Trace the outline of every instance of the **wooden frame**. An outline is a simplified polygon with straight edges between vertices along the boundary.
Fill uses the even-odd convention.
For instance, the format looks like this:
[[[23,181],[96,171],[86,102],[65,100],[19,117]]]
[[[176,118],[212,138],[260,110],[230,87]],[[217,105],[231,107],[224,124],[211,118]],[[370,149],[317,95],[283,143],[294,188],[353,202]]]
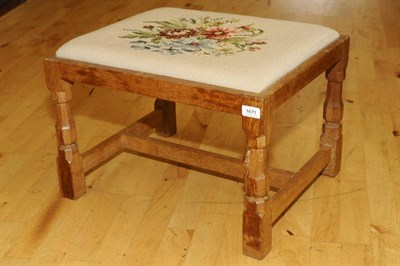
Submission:
[[[272,224],[321,172],[329,176],[335,176],[340,170],[342,135],[340,122],[343,116],[342,83],[345,78],[349,49],[349,37],[342,36],[326,47],[274,84],[263,93],[250,93],[211,85],[133,71],[56,58],[46,58],[44,62],[47,85],[56,104],[56,128],[59,154],[57,161],[59,181],[61,193],[66,198],[77,199],[86,192],[85,175],[125,150],[146,154],[229,176],[243,181],[246,194],[243,218],[243,253],[252,257],[262,259],[271,249],[271,232]],[[324,106],[324,121],[319,150],[298,172],[294,173],[269,167],[267,153],[271,128],[271,118],[274,111],[282,104],[324,71],[328,82],[326,100]],[[74,83],[83,83],[150,96],[157,98],[153,111],[132,125],[122,130],[83,154],[79,153],[76,130],[69,103],[72,97],[71,88]],[[176,133],[175,102],[188,104],[234,114],[241,115],[243,105],[259,108],[261,115],[260,119],[242,116],[242,127],[246,135],[248,148],[243,161],[225,156],[148,137],[152,129],[156,129],[157,135],[170,136]],[[270,190],[277,191],[272,196]]]

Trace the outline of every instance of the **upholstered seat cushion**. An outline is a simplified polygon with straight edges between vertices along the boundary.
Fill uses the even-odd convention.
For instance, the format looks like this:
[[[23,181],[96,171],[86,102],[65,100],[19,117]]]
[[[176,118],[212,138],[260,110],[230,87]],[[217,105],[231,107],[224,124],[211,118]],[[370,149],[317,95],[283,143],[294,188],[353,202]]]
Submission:
[[[247,16],[172,8],[158,8],[131,17],[87,34],[78,37],[68,42],[56,51],[57,57],[167,76],[257,93],[264,91],[273,83],[317,52],[338,38],[339,34],[334,30],[317,25]]]

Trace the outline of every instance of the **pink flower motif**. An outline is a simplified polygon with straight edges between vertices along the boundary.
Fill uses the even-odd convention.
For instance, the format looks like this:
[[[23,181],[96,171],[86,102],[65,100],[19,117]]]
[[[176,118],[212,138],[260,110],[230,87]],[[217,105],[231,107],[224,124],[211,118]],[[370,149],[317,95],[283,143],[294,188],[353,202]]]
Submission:
[[[205,31],[204,31],[200,34],[206,36],[206,38],[211,39],[219,40],[223,40],[227,38],[232,34],[230,33],[234,33],[236,31],[226,28],[219,28],[219,27],[217,28],[209,29]]]
[[[119,38],[127,38],[132,39],[130,47],[136,50],[147,50],[164,54],[172,55],[192,53],[202,55],[212,55],[216,56],[225,55],[230,55],[245,51],[250,52],[261,50],[260,46],[268,43],[263,39],[256,39],[256,37],[264,33],[264,30],[255,27],[251,24],[240,25],[236,24],[241,19],[228,19],[219,17],[215,18],[205,17],[198,18],[181,18],[177,20],[153,21],[144,21],[145,25],[140,29],[125,29],[131,32]]]
[[[247,31],[251,30],[253,28],[249,25],[244,25],[246,26],[241,26],[240,28]]]
[[[256,51],[261,50],[261,48],[257,47],[249,47],[248,50],[253,52]]]

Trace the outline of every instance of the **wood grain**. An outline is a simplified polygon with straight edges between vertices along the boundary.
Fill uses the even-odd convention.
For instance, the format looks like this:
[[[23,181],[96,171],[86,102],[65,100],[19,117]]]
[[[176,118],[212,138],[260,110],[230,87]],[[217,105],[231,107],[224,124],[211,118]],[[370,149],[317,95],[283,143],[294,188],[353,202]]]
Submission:
[[[271,117],[267,107],[264,101],[260,101],[252,97],[245,97],[244,102],[245,105],[256,107],[260,109],[261,119],[256,119],[242,116],[242,127],[245,133],[247,140],[247,149],[243,164],[245,170],[244,177],[244,187],[246,195],[244,204],[243,221],[242,229],[243,233],[243,254],[259,259],[263,259],[270,251],[272,247],[272,221],[271,212],[267,207],[268,193],[270,189],[271,178],[268,170],[267,149],[270,132],[268,130],[272,122],[269,118]]]
[[[268,193],[271,187],[272,171],[268,171],[267,151],[272,125],[272,115],[275,109],[318,75],[323,70],[327,70],[328,86],[327,99],[324,106],[324,117],[326,121],[320,146],[331,152],[330,164],[324,172],[328,175],[328,170],[338,172],[340,168],[341,152],[341,125],[337,119],[342,117],[341,90],[348,59],[349,41],[348,37],[341,37],[284,77],[269,91],[252,96],[245,93],[209,85],[132,71],[54,58],[44,61],[48,83],[60,81],[72,83],[82,83],[157,97],[154,108],[162,113],[161,123],[155,125],[156,133],[161,136],[168,137],[176,134],[176,118],[175,101],[235,114],[240,111],[233,97],[241,100],[242,105],[256,107],[261,117],[256,119],[242,114],[242,127],[247,139],[247,149],[243,163],[244,171],[237,170],[238,163],[231,158],[162,141],[138,136],[133,132],[120,133],[111,137],[87,153],[91,169],[103,164],[124,149],[162,158],[168,161],[174,161],[230,176],[243,175],[246,196],[243,217],[243,253],[261,260],[271,249],[272,222],[290,205],[319,172],[321,164],[317,158],[310,161],[300,170],[300,174],[314,177],[303,179],[307,182],[298,185],[292,180],[283,184],[282,190],[288,192],[281,197],[282,201],[272,201],[267,203]],[[65,185],[65,179],[60,171],[60,184],[64,186],[69,185],[72,195],[75,188],[69,183]],[[63,89],[58,83],[52,86],[57,89]],[[338,130],[329,125],[338,126]],[[232,109],[227,108],[227,101]],[[297,87],[290,87],[293,83]]]
[[[31,0],[0,18],[0,236],[0,265],[144,265],[158,265],[169,261],[174,265],[191,265],[197,262],[204,262],[210,265],[398,265],[399,256],[399,170],[400,142],[393,132],[400,131],[399,106],[399,66],[398,17],[400,6],[397,0],[316,2],[312,1],[183,1],[179,0],[117,1],[74,0],[46,1]],[[75,202],[58,198],[55,158],[58,154],[54,132],[54,106],[45,87],[42,58],[52,56],[58,46],[72,38],[140,12],[160,6],[190,8],[316,23],[330,27],[351,37],[349,64],[342,97],[345,111],[342,121],[343,146],[341,171],[335,178],[321,177],[310,187],[273,227],[273,242],[270,254],[261,262],[241,254],[241,221],[244,193],[242,184],[173,166],[167,171],[168,164],[124,153],[86,177],[88,193]],[[267,158],[272,166],[296,171],[319,146],[318,134],[322,120],[326,86],[323,75],[280,106],[275,115]],[[78,84],[73,87],[73,97],[70,102],[79,136],[79,147],[82,152],[135,122],[153,109],[154,99]],[[177,104],[177,134],[169,138],[172,142],[192,145],[239,159],[245,148],[240,117]],[[202,139],[191,137],[198,131],[205,132]],[[80,253],[82,245],[89,249]]]
[[[335,176],[340,170],[342,142],[341,127],[340,121],[343,115],[342,92],[342,83],[345,77],[349,48],[349,37],[341,37],[280,79],[273,89],[254,95],[209,85],[160,76],[87,63],[54,58],[44,60],[46,80],[57,100],[58,112],[57,120],[63,125],[61,129],[68,128],[67,140],[59,139],[60,150],[70,152],[69,158],[64,158],[74,169],[80,170],[80,176],[62,164],[63,158],[61,154],[58,161],[60,185],[63,189],[62,195],[71,198],[77,198],[76,194],[82,195],[81,188],[73,181],[79,177],[83,181],[84,166],[76,145],[77,140],[75,126],[70,130],[73,124],[69,105],[63,104],[71,101],[71,84],[80,83],[157,97],[154,106],[155,110],[162,114],[161,122],[153,124],[158,136],[169,137],[175,134],[177,129],[175,101],[201,107],[205,107],[219,111],[238,113],[240,109],[234,104],[232,96],[242,100],[242,106],[250,106],[258,110],[258,118],[242,114],[242,125],[247,141],[247,149],[243,162],[243,176],[246,195],[243,216],[243,254],[262,260],[272,249],[272,223],[301,193],[321,170],[322,159],[327,159],[330,151],[329,164],[323,173]],[[293,179],[283,184],[282,188],[283,194],[278,191],[279,199],[267,203],[272,178],[268,169],[267,150],[270,140],[273,113],[277,107],[291,97],[319,74],[321,68],[327,72],[328,90],[324,108],[324,116],[325,122],[321,139],[322,149],[295,174]],[[184,164],[231,176],[241,172],[234,169],[238,164],[231,158],[137,135],[135,132],[126,130],[109,138],[86,153],[90,171],[110,160],[124,149],[162,158],[168,161],[184,162]],[[302,183],[298,181],[298,176],[307,176]],[[234,109],[227,109],[227,103]],[[325,156],[320,155],[323,150]],[[65,142],[73,144],[61,144]]]
[[[176,107],[175,102],[167,101],[159,99],[158,98],[155,102],[155,110],[160,110],[162,114],[162,122],[157,125],[156,128],[156,133],[161,136],[168,137],[173,136],[176,132],[177,128],[176,113]]]
[[[346,76],[346,70],[348,62],[349,45],[349,38],[343,38],[342,55],[341,59],[332,67],[326,71],[326,77],[328,81],[326,99],[324,103],[323,116],[325,121],[323,125],[322,133],[320,143],[321,141],[321,147],[331,147],[331,160],[323,172],[324,175],[335,176],[339,173],[341,166],[342,142],[343,144],[342,126],[341,121],[343,117],[343,111],[342,90],[343,82]]]
[[[57,165],[60,189],[62,196],[72,199],[76,199],[83,195],[86,191],[86,185],[84,175],[83,159],[78,149],[76,127],[71,112],[70,102],[72,99],[71,84],[60,79],[58,68],[54,65],[47,65],[46,70],[46,79],[48,88],[50,89],[53,100],[56,104],[56,133],[58,145],[58,150]]]
[[[270,201],[270,207],[272,211],[272,220],[275,221],[284,211],[307,187],[318,175],[326,166],[330,159],[330,154],[331,152],[329,148],[323,148],[318,151],[299,171],[294,174],[281,190],[274,194]]]
[[[155,110],[124,129],[108,138],[104,141],[98,144],[94,147],[82,154],[83,159],[83,163],[84,173],[87,174],[102,165],[122,152],[124,148],[122,141],[124,134],[129,134],[129,132],[133,132],[137,135],[142,136],[146,136],[150,134],[152,129],[153,129],[157,126],[162,124],[162,114],[160,110]]]
[[[184,80],[180,80],[163,76],[108,67],[91,64],[84,64],[69,60],[53,59],[49,58],[45,60],[45,64],[55,64],[58,68],[60,72],[60,78],[67,80],[74,80],[78,82],[130,92],[137,93],[169,101],[195,105],[197,106],[231,113],[240,114],[242,102],[241,92],[226,88],[213,86],[205,84]],[[134,88],[129,84],[137,84]]]

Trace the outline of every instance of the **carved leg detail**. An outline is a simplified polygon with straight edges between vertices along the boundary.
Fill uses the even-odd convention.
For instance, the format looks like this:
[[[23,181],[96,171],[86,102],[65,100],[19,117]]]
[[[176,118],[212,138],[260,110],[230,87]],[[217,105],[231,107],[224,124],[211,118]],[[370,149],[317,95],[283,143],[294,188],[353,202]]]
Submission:
[[[86,186],[84,177],[83,162],[82,156],[80,155],[77,144],[77,135],[74,121],[73,121],[70,108],[71,92],[71,84],[63,84],[63,91],[53,91],[52,95],[56,105],[57,116],[56,129],[58,145],[58,153],[57,164],[60,190],[63,197],[72,199],[76,199],[86,193]]]
[[[342,81],[328,81],[328,84],[326,100],[324,104],[324,117],[325,121],[323,125],[321,138],[320,142],[321,146],[330,147],[331,149],[331,159],[327,167],[324,169],[323,174],[325,175],[334,177],[339,173],[341,165],[342,137],[342,126],[340,122],[343,116],[342,88]]]
[[[331,159],[327,166],[323,171],[322,174],[329,176],[334,177],[339,173],[341,166],[342,142],[343,137],[342,136],[342,127],[341,123],[334,123],[324,122],[323,126],[321,138],[321,146],[330,147],[331,149]]]
[[[156,99],[154,106],[156,110],[161,110],[163,114],[163,118],[162,123],[160,126],[156,127],[156,133],[161,136],[168,137],[169,137],[175,134],[177,130],[176,119],[176,113],[175,102],[160,99]]]
[[[268,192],[270,188],[270,178],[268,174],[267,163],[267,147],[269,126],[267,126],[270,122],[263,118],[259,120],[252,118],[243,117],[243,128],[247,137],[247,144],[248,148],[244,162],[244,166],[246,170],[245,177],[245,193],[246,191],[245,206],[243,216],[243,253],[254,258],[261,259],[265,257],[271,249],[272,239],[272,222],[271,211],[268,202]]]
[[[247,196],[245,200],[245,208],[243,216],[243,253],[254,258],[262,259],[268,254],[271,249],[272,237],[272,219],[270,210],[266,211],[267,209],[266,201],[268,200],[268,197],[260,198],[249,197]]]
[[[326,76],[328,80],[326,100],[325,99],[323,116],[325,121],[322,128],[322,133],[320,141],[321,146],[327,147],[331,148],[331,160],[323,172],[324,175],[335,177],[339,173],[341,166],[342,140],[342,126],[341,121],[343,117],[342,85],[344,78],[344,72],[342,64],[340,62],[331,69],[327,71]]]
[[[342,84],[346,76],[346,70],[348,62],[349,46],[349,40],[348,38],[344,40],[342,48],[342,58],[332,67],[326,71],[326,77],[328,81],[326,99],[324,104],[323,117],[325,121],[322,128],[322,133],[320,141],[321,147],[327,147],[331,148],[331,159],[327,166],[322,173],[325,175],[335,177],[339,172],[341,167],[342,139],[342,126],[341,121],[343,117]]]

